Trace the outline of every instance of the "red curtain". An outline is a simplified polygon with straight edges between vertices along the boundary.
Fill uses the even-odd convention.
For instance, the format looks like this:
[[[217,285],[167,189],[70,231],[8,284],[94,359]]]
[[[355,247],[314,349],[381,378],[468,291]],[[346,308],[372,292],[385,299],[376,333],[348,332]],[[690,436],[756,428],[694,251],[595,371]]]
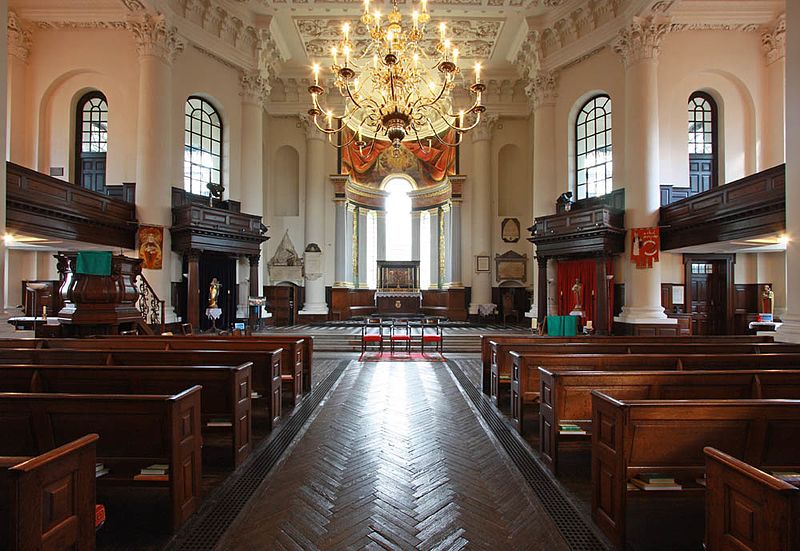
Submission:
[[[613,316],[613,291],[608,288],[606,292],[608,301],[607,305],[597,305],[596,259],[587,260],[563,260],[557,262],[557,302],[559,315],[568,315],[574,308],[576,304],[575,294],[572,289],[577,279],[583,285],[582,292],[582,306],[586,316],[580,322],[585,325],[587,320],[595,320],[598,307],[607,307],[608,330],[610,330]],[[612,261],[608,260],[606,266],[606,274],[611,276],[613,268]]]

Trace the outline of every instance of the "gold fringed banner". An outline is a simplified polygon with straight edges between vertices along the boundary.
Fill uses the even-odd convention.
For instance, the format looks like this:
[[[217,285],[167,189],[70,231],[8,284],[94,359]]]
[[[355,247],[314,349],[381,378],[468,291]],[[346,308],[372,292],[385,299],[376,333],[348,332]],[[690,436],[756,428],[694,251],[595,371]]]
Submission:
[[[653,228],[635,228],[631,229],[631,261],[635,263],[637,269],[646,269],[653,268],[653,262],[659,262],[660,236],[660,230],[657,226]]]

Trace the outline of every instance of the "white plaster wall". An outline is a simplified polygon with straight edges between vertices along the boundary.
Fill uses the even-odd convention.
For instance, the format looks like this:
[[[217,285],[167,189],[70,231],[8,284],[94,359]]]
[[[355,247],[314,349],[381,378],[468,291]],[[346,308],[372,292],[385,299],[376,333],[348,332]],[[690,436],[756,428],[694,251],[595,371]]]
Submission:
[[[751,253],[736,253],[734,269],[734,284],[750,284],[759,283],[758,276],[758,255]]]
[[[662,251],[659,254],[662,283],[675,283],[680,284],[684,283],[684,279],[685,275],[684,271],[683,256],[682,254],[675,254]]]
[[[758,253],[758,283],[772,283],[775,296],[775,312],[779,317],[786,312],[787,283],[786,262],[786,252]]]

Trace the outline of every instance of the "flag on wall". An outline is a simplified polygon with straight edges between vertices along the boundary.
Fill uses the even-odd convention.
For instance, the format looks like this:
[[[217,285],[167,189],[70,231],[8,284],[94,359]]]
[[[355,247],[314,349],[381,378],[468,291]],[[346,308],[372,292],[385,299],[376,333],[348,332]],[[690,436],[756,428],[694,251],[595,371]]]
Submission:
[[[631,228],[631,261],[636,263],[636,269],[647,269],[653,267],[653,262],[659,262],[660,234],[660,230],[657,226],[653,228]]]
[[[139,259],[142,259],[142,268],[147,269],[162,269],[162,262],[163,254],[162,250],[163,244],[163,227],[159,226],[144,225],[140,225],[137,234]]]

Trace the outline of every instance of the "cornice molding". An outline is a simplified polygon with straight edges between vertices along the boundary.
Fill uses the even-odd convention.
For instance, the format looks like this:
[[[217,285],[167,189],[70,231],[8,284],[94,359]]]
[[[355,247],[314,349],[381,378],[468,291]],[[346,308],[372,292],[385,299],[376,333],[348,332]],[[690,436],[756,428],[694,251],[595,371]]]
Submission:
[[[772,25],[763,29],[761,34],[762,44],[762,49],[765,55],[767,66],[781,59],[785,58],[786,38],[786,13],[780,15]]]
[[[661,16],[654,15],[645,17],[635,16],[632,22],[620,31],[617,38],[611,44],[612,50],[622,57],[626,68],[642,61],[657,59],[660,52],[662,38],[671,30],[670,20]]]
[[[176,27],[170,24],[166,16],[162,14],[152,15],[147,13],[132,18],[126,22],[127,29],[133,34],[140,57],[155,56],[171,65],[177,55],[185,49],[185,42],[178,32]]]
[[[22,62],[27,63],[33,44],[31,31],[26,27],[14,11],[8,10],[7,33],[7,45],[9,54],[21,60]]]

